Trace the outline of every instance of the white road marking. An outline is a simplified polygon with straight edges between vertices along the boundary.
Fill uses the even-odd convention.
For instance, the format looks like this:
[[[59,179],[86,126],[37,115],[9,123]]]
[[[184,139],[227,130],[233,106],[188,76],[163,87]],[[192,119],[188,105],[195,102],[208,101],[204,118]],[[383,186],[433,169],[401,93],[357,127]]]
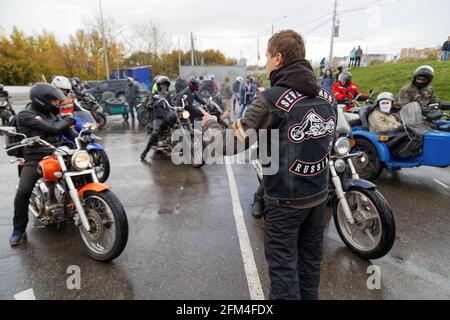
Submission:
[[[24,291],[15,295],[14,294],[14,299],[17,300],[36,300],[33,289],[29,289],[29,290]]]
[[[225,161],[233,207],[233,211],[235,219],[240,247],[242,256],[251,299],[254,300],[265,300],[258,271],[256,265],[247,230],[244,219],[243,212],[240,201],[232,167],[229,158],[226,156]]]
[[[442,186],[447,189],[450,189],[450,187],[448,186],[444,183],[437,179],[433,179],[436,183]]]

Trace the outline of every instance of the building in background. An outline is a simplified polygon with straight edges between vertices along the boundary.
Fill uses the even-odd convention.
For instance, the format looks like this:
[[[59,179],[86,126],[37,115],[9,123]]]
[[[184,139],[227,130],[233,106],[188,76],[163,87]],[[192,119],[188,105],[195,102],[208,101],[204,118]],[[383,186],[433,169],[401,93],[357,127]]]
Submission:
[[[400,58],[402,59],[423,60],[429,59],[431,57],[436,58],[438,57],[438,53],[440,50],[440,48],[426,48],[422,49],[412,48],[403,48],[402,50],[401,48]]]

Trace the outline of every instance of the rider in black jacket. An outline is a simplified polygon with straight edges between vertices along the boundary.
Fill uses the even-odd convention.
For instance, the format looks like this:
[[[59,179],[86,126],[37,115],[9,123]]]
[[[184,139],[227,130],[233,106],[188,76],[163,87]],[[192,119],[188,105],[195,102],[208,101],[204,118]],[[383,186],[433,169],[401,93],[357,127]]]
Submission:
[[[33,137],[38,136],[50,143],[56,143],[58,140],[58,135],[69,130],[71,126],[75,124],[74,118],[66,118],[63,120],[58,116],[59,112],[59,104],[66,99],[61,90],[49,84],[43,83],[35,84],[31,89],[30,94],[31,103],[21,112],[17,115],[17,131],[29,137]],[[40,176],[37,170],[39,161],[46,156],[51,155],[53,151],[48,148],[39,145],[26,148],[23,153],[25,164],[21,173],[19,185],[14,202],[14,230],[10,240],[11,246],[18,246],[26,239],[26,229],[28,221],[28,206],[30,197],[33,189]]]
[[[207,103],[201,97],[198,93],[203,85],[202,81],[196,78],[191,78],[188,83],[188,87],[182,91],[178,98],[177,103],[178,107],[182,105],[181,100],[186,95],[186,104],[187,102],[186,110],[190,112],[191,116],[191,121],[202,118],[203,116],[202,112],[198,108],[194,106],[194,101],[195,101],[202,105],[206,105]]]
[[[169,90],[171,83],[169,78],[165,76],[160,76],[156,82],[157,88],[157,94],[152,97],[153,117],[153,129],[150,136],[149,140],[145,149],[142,153],[140,157],[141,161],[144,161],[148,153],[151,149],[153,145],[157,143],[164,128],[172,125],[177,121],[172,111],[167,109],[167,107],[159,98],[163,98],[167,99],[169,103],[172,103],[172,99],[169,93]]]

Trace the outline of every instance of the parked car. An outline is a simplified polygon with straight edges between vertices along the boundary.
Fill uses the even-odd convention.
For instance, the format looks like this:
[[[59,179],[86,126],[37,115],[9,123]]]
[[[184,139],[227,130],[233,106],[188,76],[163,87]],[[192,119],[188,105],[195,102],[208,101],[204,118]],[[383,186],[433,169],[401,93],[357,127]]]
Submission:
[[[86,90],[86,92],[90,93],[95,96],[98,100],[101,100],[104,92],[113,92],[116,98],[118,98],[124,96],[127,90],[128,86],[127,82],[124,78],[120,80],[107,80],[99,82],[96,86],[91,89]]]

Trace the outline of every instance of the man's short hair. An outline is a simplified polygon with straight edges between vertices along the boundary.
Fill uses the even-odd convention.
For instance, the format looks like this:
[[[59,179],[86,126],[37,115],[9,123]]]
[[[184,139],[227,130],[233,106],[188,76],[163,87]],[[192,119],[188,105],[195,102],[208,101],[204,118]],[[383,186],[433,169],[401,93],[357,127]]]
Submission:
[[[268,43],[268,51],[273,58],[277,53],[281,53],[284,60],[284,64],[288,64],[293,61],[306,58],[306,52],[304,40],[301,35],[293,30],[283,30],[273,35],[270,39]]]

